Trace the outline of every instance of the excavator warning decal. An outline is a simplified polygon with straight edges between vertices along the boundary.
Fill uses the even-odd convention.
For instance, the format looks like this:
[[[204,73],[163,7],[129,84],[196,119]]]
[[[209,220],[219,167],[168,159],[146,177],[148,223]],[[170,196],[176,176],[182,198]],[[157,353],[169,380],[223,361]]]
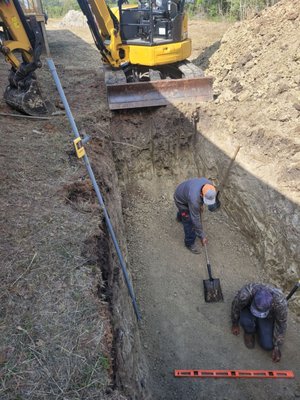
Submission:
[[[20,24],[17,18],[15,16],[11,18],[12,23],[15,28],[18,29],[20,28]]]

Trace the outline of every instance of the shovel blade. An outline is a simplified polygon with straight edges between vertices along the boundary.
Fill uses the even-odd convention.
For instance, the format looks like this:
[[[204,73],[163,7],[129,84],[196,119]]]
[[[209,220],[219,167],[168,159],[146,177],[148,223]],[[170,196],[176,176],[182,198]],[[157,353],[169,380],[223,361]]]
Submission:
[[[219,279],[206,279],[208,280],[203,280],[204,290],[205,302],[211,303],[214,302],[219,302],[224,300]]]

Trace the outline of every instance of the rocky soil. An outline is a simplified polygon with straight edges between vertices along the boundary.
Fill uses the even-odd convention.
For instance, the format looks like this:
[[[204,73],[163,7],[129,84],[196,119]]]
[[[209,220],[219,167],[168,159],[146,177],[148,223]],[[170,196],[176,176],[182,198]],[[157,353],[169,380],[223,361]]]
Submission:
[[[250,228],[254,234],[253,241],[266,269],[272,277],[272,281],[282,284],[282,278],[291,284],[299,277],[300,243],[299,187],[300,173],[300,138],[299,134],[300,100],[300,42],[299,38],[300,16],[300,3],[295,0],[283,0],[250,20],[235,24],[223,36],[220,47],[209,60],[209,67],[205,73],[216,77],[214,86],[217,98],[214,102],[201,107],[205,116],[203,120],[203,133],[210,141],[230,154],[237,143],[243,146],[238,157],[239,163],[254,177],[250,181],[241,177],[236,182],[241,191],[246,191],[239,199],[239,204],[245,212],[245,216],[241,218],[247,231],[252,214],[256,224]],[[228,205],[228,212],[234,217],[238,203]],[[213,165],[213,157],[207,156],[207,163]],[[252,185],[255,178],[260,180],[260,185]],[[233,199],[231,192],[231,204]]]

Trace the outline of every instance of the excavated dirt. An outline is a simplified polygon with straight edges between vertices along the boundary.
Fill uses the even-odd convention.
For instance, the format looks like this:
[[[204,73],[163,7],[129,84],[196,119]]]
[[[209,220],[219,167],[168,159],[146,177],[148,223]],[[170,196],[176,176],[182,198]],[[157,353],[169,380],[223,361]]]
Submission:
[[[205,136],[219,147],[219,142],[225,142],[225,135],[233,142],[243,145],[240,159],[246,169],[268,186],[276,190],[278,195],[250,186],[251,192],[245,206],[266,229],[251,227],[257,239],[257,249],[264,262],[265,268],[277,284],[282,285],[282,278],[291,285],[299,276],[300,243],[300,219],[299,210],[300,196],[299,187],[300,165],[300,138],[299,134],[300,100],[300,41],[299,37],[300,19],[300,3],[295,0],[284,0],[248,21],[236,24],[223,36],[220,49],[211,57],[207,73],[215,77],[215,90],[219,95],[215,102],[203,107],[203,112],[211,117],[206,122]],[[230,214],[236,213],[232,207]]]
[[[81,27],[85,28],[86,26],[86,18],[82,12],[80,11],[70,10],[63,18],[59,23],[59,27],[62,28],[77,27]]]
[[[216,77],[215,90],[218,97],[211,104],[191,105],[110,114],[107,109],[102,71],[99,67],[99,56],[86,29],[61,30],[54,24],[50,33],[50,47],[80,130],[93,136],[87,149],[132,277],[143,319],[138,328],[115,254],[82,164],[74,158],[67,136],[71,129],[62,115],[47,121],[27,121],[1,118],[7,145],[0,158],[3,163],[1,182],[7,185],[2,194],[1,212],[5,219],[2,236],[3,266],[1,280],[1,340],[0,359],[2,388],[0,393],[3,399],[14,399],[18,396],[25,399],[124,399],[187,400],[222,399],[294,399],[300,396],[299,367],[296,351],[299,347],[299,295],[291,303],[287,336],[281,363],[274,366],[269,354],[257,348],[251,351],[245,348],[240,337],[230,334],[230,306],[233,295],[245,283],[251,281],[273,282],[287,291],[299,275],[299,183],[297,145],[297,90],[299,36],[299,7],[296,1],[283,1],[264,14],[244,23],[233,26],[220,42],[226,26],[213,23],[190,23],[195,46],[192,59]],[[184,178],[204,175],[219,184],[237,144],[242,146],[222,197],[223,210],[215,214],[204,212],[204,222],[209,240],[209,252],[214,275],[220,279],[225,303],[205,304],[203,296],[202,280],[206,278],[204,253],[197,257],[184,249],[182,227],[176,221],[172,197],[175,186]],[[296,380],[205,380],[175,379],[172,374],[175,368],[292,369],[296,375]],[[44,70],[40,76],[49,96],[61,106],[48,72]],[[289,86],[275,96],[266,83],[269,76],[273,87],[273,72]],[[196,107],[201,118],[195,131],[191,116]],[[273,35],[269,46],[264,38],[258,42],[264,29]],[[239,63],[252,47],[252,59]],[[288,115],[288,119],[280,120],[281,111]],[[286,34],[287,48],[280,44]],[[269,113],[272,103],[278,114]],[[10,111],[2,101],[1,111]],[[244,67],[253,60],[252,68]],[[1,71],[7,70],[2,62]],[[1,73],[1,83],[6,81]]]

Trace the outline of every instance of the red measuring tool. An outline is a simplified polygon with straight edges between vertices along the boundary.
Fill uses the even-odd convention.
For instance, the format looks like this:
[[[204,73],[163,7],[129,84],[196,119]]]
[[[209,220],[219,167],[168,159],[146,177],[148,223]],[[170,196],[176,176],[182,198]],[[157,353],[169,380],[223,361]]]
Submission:
[[[287,370],[272,370],[274,371],[266,370],[174,370],[175,377],[184,377],[207,378],[271,378],[275,379],[280,378],[286,378],[290,379],[295,377],[293,371]]]

